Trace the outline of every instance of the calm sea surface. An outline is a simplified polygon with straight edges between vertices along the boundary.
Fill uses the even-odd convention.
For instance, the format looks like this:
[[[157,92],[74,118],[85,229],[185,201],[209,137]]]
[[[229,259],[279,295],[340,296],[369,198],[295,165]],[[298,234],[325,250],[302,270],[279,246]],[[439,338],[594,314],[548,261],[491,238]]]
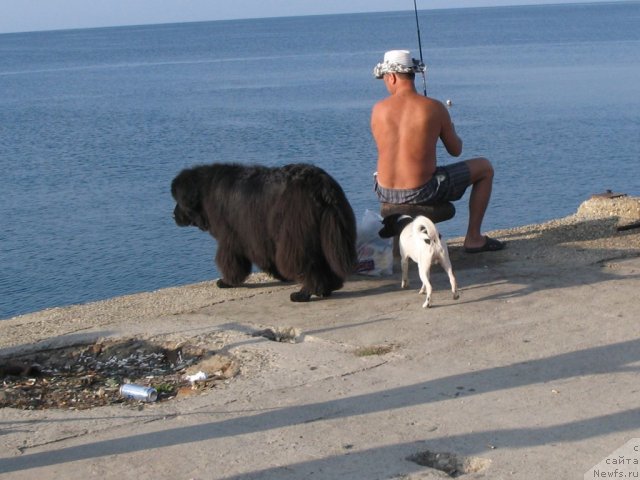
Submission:
[[[0,35],[0,319],[42,309],[217,278],[214,239],[194,228],[178,228],[172,220],[171,180],[180,169],[202,162],[229,161],[273,165],[308,161],[324,168],[342,184],[358,216],[378,206],[370,183],[377,153],[368,130],[371,105],[386,94],[383,84],[371,77],[371,70],[388,48],[409,48],[417,54],[414,12],[404,12],[197,23]],[[493,161],[497,171],[492,202],[485,224],[486,230],[530,224],[573,213],[590,194],[610,189],[640,195],[640,1],[603,4],[421,11],[420,19],[429,95],[453,102],[452,115],[466,146],[462,157],[485,155]],[[466,198],[459,203],[457,217],[441,226],[445,237],[463,235],[467,219]],[[441,150],[440,162],[452,162]]]

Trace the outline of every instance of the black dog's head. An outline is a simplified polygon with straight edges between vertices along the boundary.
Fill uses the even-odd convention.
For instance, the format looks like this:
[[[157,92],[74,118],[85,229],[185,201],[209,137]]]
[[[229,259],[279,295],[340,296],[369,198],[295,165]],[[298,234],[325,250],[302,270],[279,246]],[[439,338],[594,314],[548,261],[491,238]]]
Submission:
[[[399,214],[393,214],[385,217],[382,221],[383,227],[378,233],[380,237],[384,238],[388,238],[393,237],[399,235],[406,226],[413,221],[413,217],[407,215]]]
[[[171,187],[171,193],[176,202],[173,215],[175,221],[178,226],[195,226],[204,231],[209,230],[209,223],[206,214],[203,209],[199,177],[192,169],[185,169],[176,176],[172,182]]]

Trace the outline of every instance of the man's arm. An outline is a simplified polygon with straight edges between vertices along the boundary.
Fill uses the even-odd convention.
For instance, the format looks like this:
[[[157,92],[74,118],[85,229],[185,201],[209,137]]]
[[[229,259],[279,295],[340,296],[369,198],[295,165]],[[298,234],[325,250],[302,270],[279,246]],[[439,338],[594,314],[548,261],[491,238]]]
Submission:
[[[458,136],[453,123],[447,110],[443,104],[442,109],[443,117],[440,137],[448,153],[453,156],[456,157],[461,156],[463,144],[462,139]]]

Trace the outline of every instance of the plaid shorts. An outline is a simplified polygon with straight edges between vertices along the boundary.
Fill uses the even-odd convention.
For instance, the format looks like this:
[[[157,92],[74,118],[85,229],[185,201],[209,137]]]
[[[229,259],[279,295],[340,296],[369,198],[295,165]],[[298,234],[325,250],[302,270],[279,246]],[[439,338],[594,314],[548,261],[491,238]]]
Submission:
[[[470,169],[464,161],[448,165],[436,167],[436,171],[430,180],[423,186],[413,189],[392,189],[381,187],[375,180],[374,189],[380,202],[384,203],[401,204],[422,204],[427,205],[458,200],[462,197],[470,183]]]

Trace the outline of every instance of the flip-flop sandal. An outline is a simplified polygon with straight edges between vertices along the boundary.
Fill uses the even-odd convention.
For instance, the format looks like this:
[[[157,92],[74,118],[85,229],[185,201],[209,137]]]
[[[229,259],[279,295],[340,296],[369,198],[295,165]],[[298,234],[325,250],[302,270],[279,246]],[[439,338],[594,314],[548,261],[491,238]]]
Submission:
[[[471,253],[490,252],[502,250],[505,246],[505,243],[487,236],[486,235],[486,240],[485,244],[481,247],[471,248],[466,248],[464,249],[466,253]]]

